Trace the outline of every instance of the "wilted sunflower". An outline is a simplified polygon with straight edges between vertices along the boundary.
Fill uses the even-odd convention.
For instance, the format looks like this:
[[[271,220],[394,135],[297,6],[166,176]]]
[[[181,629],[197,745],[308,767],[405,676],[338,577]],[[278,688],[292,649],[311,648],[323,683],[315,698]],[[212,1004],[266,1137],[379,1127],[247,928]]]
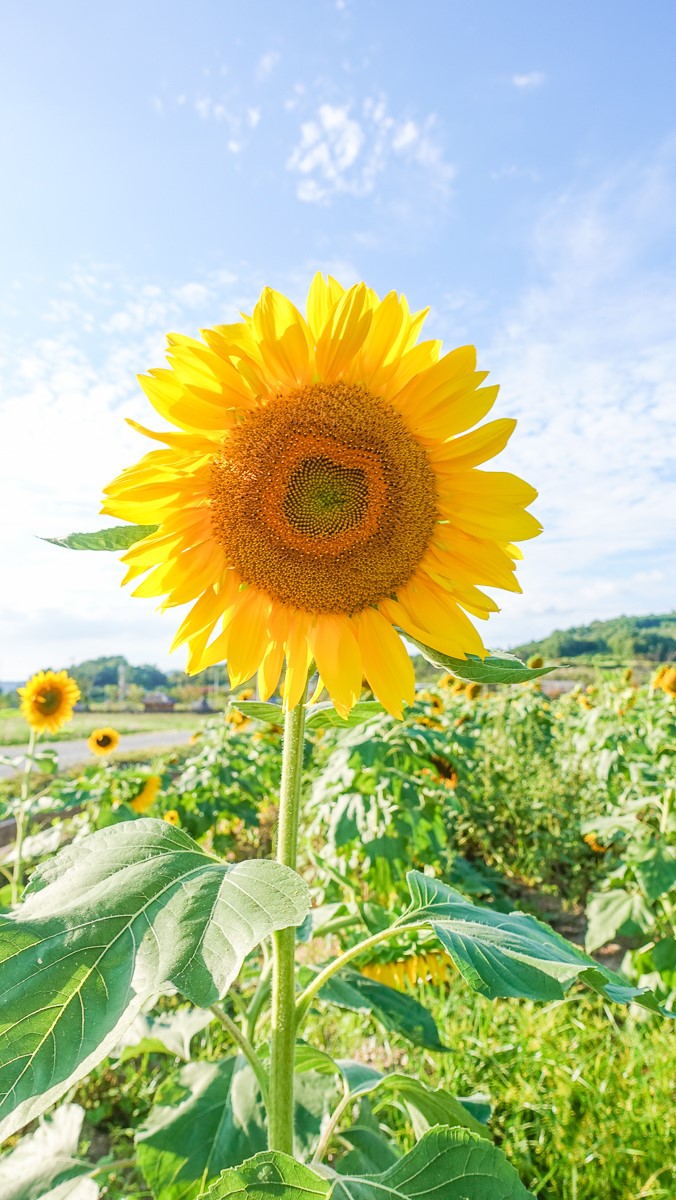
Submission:
[[[38,672],[28,680],[25,686],[17,689],[21,699],[20,712],[31,727],[39,732],[46,731],[53,733],[73,717],[73,709],[80,697],[79,687],[66,671],[54,672],[50,670]]]
[[[204,343],[174,333],[168,337],[170,369],[154,370],[140,380],[151,404],[180,431],[155,433],[133,423],[141,432],[165,445],[122,473],[106,490],[105,514],[160,528],[126,552],[126,582],[150,571],[134,595],[164,598],[163,607],[193,603],[172,644],[189,643],[188,670],[193,673],[226,660],[233,688],[258,673],[259,696],[266,700],[276,688],[286,660],[283,691],[286,707],[294,707],[303,693],[312,659],[339,712],[346,714],[359,697],[363,675],[380,701],[397,717],[414,696],[414,670],[397,629],[451,656],[485,655],[483,644],[466,613],[483,619],[498,608],[476,585],[520,591],[514,575],[515,541],[536,536],[541,526],[525,509],[537,494],[516,476],[476,469],[504,448],[516,422],[503,417],[467,434],[491,409],[499,388],[481,386],[487,374],[476,370],[476,351],[467,345],[441,357],[439,341],[418,341],[425,312],[411,314],[404,298],[390,292],[382,301],[364,283],[346,289],[317,275],[310,289],[305,318],[284,295],[265,288],[251,318],[203,331]]]
[[[116,730],[110,727],[105,727],[93,730],[88,739],[88,745],[90,750],[97,755],[104,756],[113,752],[119,744],[120,736]]]

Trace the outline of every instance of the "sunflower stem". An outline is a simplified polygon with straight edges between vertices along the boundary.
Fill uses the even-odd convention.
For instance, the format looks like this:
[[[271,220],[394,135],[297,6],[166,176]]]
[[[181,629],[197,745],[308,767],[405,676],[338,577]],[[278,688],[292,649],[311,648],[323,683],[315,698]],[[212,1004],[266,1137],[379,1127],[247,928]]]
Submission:
[[[11,905],[17,905],[23,877],[23,863],[22,859],[28,801],[29,779],[32,768],[36,741],[36,731],[32,726],[30,729],[27,753],[22,777],[19,806],[15,816],[16,824],[15,857],[12,879],[11,894]]]
[[[294,1115],[294,1066],[296,1025],[295,1002],[295,927],[276,932],[273,936],[270,1083],[270,1102],[268,1110],[269,1148],[293,1155]],[[296,870],[305,720],[305,691],[298,705],[285,716],[276,861]]]

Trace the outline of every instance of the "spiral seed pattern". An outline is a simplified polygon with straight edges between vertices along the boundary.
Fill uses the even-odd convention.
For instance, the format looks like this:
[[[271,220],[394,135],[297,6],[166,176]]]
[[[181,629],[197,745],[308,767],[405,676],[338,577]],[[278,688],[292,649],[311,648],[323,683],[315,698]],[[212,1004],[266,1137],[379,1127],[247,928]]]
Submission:
[[[272,399],[247,415],[228,437],[212,465],[210,501],[213,532],[244,581],[267,592],[273,599],[306,611],[354,613],[395,593],[410,577],[426,551],[437,517],[434,477],[425,452],[394,408],[361,386],[339,383],[310,385]]]

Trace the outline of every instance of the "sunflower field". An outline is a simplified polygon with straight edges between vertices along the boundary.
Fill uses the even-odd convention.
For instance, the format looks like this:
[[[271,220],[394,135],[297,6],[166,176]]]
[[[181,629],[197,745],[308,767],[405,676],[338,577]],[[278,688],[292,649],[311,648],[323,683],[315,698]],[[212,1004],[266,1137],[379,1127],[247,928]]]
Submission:
[[[41,671],[20,690],[29,743],[4,789],[0,953],[0,1195],[3,1200],[206,1200],[320,1197],[492,1200],[673,1197],[671,1027],[676,995],[676,811],[674,799],[674,670],[666,666],[641,688],[627,673],[599,671],[596,683],[560,694],[545,663],[487,649],[475,626],[498,608],[484,588],[518,592],[519,543],[538,535],[534,488],[510,473],[484,470],[515,430],[506,416],[481,424],[498,397],[470,346],[441,354],[441,343],[419,339],[425,313],[411,313],[404,298],[315,277],[304,313],[267,288],[249,317],[204,331],[202,341],[171,334],[168,361],[141,379],[147,398],[170,429],[133,428],[159,444],[106,487],[103,512],[123,524],[55,540],[72,550],[121,551],[134,595],[183,609],[173,646],[187,646],[189,673],[226,662],[233,696],[227,712],[199,730],[188,749],[132,762],[112,725],[90,731],[88,767],[59,774],[58,753],[39,744],[71,719],[79,690],[65,672]],[[417,661],[435,669],[434,684],[416,684]]]

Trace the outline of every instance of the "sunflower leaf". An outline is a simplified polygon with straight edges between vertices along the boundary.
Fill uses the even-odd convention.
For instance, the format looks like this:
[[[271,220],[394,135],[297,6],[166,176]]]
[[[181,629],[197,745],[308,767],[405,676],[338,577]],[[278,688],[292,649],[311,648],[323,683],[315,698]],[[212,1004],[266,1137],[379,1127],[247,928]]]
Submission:
[[[162,820],[143,818],[107,827],[67,847],[35,869],[20,907],[0,917],[0,1137],[7,1137],[54,1103],[65,1091],[110,1053],[151,996],[178,990],[191,1002],[204,1008],[225,996],[248,954],[272,931],[301,924],[309,909],[308,887],[294,871],[268,860],[249,860],[230,866],[205,853],[187,834]]]
[[[271,703],[256,701],[239,701],[235,699],[229,706],[247,717],[264,723],[283,726],[284,722],[284,711],[282,707]]]
[[[332,703],[328,702],[308,706],[306,726],[314,729],[331,727],[340,728],[353,728],[387,712],[378,701],[363,701],[355,704],[350,711],[347,718],[342,718],[335,709]]]
[[[202,1194],[205,1200],[268,1200],[272,1196],[282,1200],[379,1200],[386,1194],[391,1200],[422,1200],[434,1196],[451,1200],[528,1200],[530,1196],[502,1151],[483,1138],[464,1129],[437,1126],[425,1133],[413,1149],[382,1172],[368,1176],[337,1175],[327,1168],[313,1169],[280,1152],[270,1151],[258,1154],[238,1167],[224,1172],[208,1192]]]
[[[78,550],[117,551],[126,549],[135,543],[157,531],[159,525],[119,525],[94,532],[74,533],[61,538],[41,538],[39,539],[61,547]]]
[[[464,979],[473,990],[489,998],[512,997],[543,1001],[562,999],[569,986],[578,979],[608,1000],[624,1004],[635,1003],[652,1012],[675,1016],[661,1007],[649,988],[637,987],[588,956],[552,929],[532,916],[520,912],[504,913],[474,905],[451,887],[413,870],[407,877],[413,905],[406,915],[407,920],[427,924]]]
[[[515,656],[501,651],[489,651],[485,660],[473,655],[467,655],[466,660],[457,659],[446,655],[424,644],[403,631],[404,638],[419,649],[425,659],[437,667],[467,681],[485,684],[508,684],[525,683],[551,672],[555,667],[530,668]]]

